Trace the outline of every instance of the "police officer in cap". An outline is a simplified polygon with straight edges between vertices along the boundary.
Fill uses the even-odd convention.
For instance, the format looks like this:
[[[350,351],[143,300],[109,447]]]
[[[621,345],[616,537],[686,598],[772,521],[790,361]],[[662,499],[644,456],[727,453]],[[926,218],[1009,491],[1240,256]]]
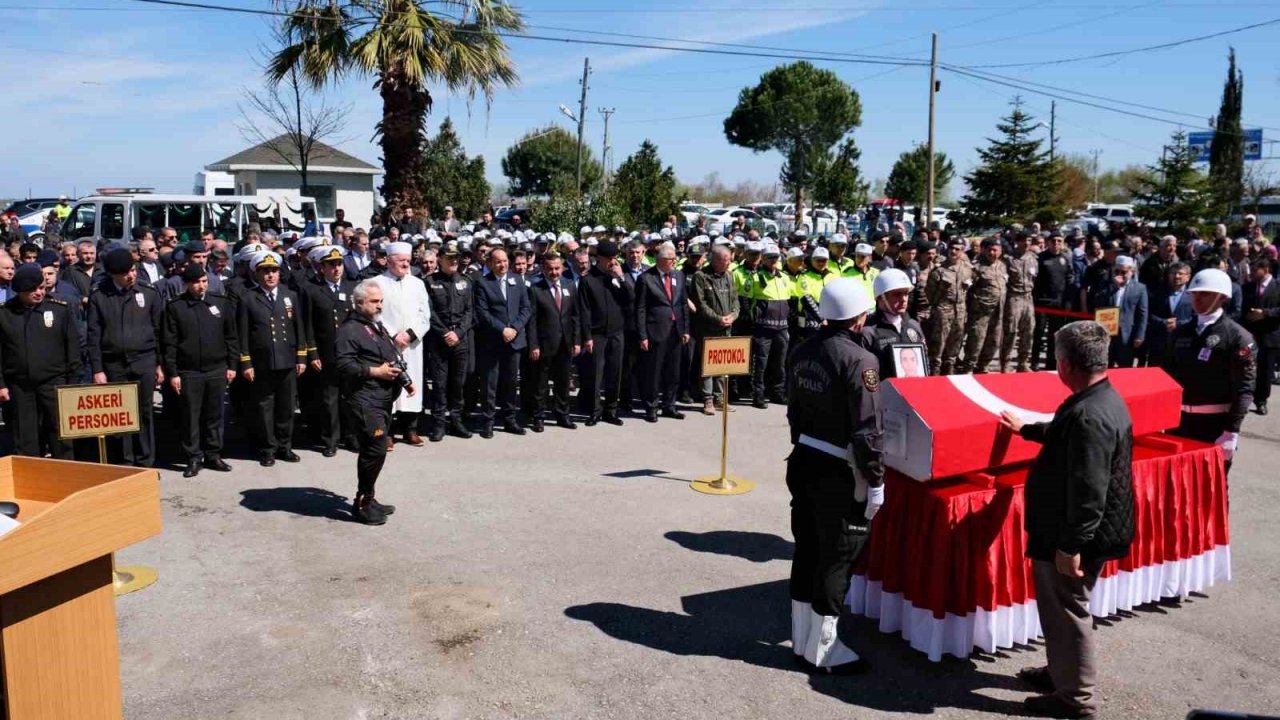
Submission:
[[[72,459],[71,446],[58,439],[58,415],[55,387],[78,382],[81,366],[79,326],[67,302],[47,296],[41,268],[34,264],[23,264],[17,268],[10,285],[14,295],[0,307],[0,401],[6,426],[12,435],[13,451],[20,455],[40,457],[45,446],[55,458]]]
[[[792,640],[797,662],[810,670],[834,673],[858,671],[859,656],[837,637],[837,621],[844,608],[852,566],[867,543],[872,518],[884,502],[879,361],[861,345],[861,333],[873,303],[858,279],[841,278],[824,287],[819,308],[826,325],[815,335],[795,347],[790,359],[791,395],[787,413],[793,450],[788,460],[786,481],[792,496],[792,524],[795,546],[790,585],[792,604]]]
[[[299,385],[306,388],[301,392],[304,412],[325,457],[335,456],[342,433],[339,378],[335,366],[335,346],[337,331],[351,309],[355,283],[344,277],[344,252],[339,246],[321,245],[313,248],[308,255],[309,262],[319,270],[314,276],[300,283],[299,291],[305,310],[310,372],[299,378]]]
[[[162,356],[164,371],[176,399],[181,442],[187,461],[184,478],[197,476],[202,466],[221,472],[229,472],[232,468],[220,458],[223,445],[223,399],[228,384],[234,377],[238,358],[237,339],[230,302],[225,296],[210,292],[207,274],[203,265],[192,263],[185,267],[181,277],[185,284],[184,292],[167,303],[164,311],[162,329]]]
[[[152,397],[156,388],[165,380],[158,356],[158,336],[163,310],[160,297],[154,289],[136,283],[137,271],[131,252],[119,246],[106,253],[103,262],[107,275],[98,283],[90,297],[87,313],[87,351],[95,383],[132,382],[138,385],[140,432],[123,437],[123,461],[141,467],[151,467],[155,459]]]
[[[392,405],[402,389],[412,395],[417,390],[402,378],[400,354],[393,339],[378,318],[382,309],[383,289],[375,279],[365,279],[353,289],[353,310],[339,329],[336,340],[336,368],[344,381],[343,401],[349,404],[355,421],[359,447],[357,462],[357,491],[354,502],[353,516],[357,521],[371,525],[382,525],[396,507],[378,502],[375,497],[375,484],[387,457],[386,437],[391,427]]]
[[[438,269],[425,279],[431,311],[430,322],[431,331],[426,338],[426,362],[432,382],[431,395],[432,426],[427,438],[432,442],[440,442],[447,432],[465,440],[473,436],[465,423],[464,390],[472,358],[474,318],[473,293],[470,280],[459,272],[460,254],[458,243],[450,240],[440,251]]]
[[[898,377],[900,369],[902,376],[927,376],[924,332],[918,322],[907,314],[907,308],[913,287],[911,280],[902,269],[890,268],[881,272],[873,282],[874,292],[876,299],[876,310],[868,319],[862,331],[862,335],[866,346],[877,358],[883,377]],[[909,345],[920,346],[915,348],[905,347]]]
[[[1170,338],[1163,368],[1183,387],[1181,422],[1174,434],[1221,446],[1227,461],[1228,470],[1237,445],[1241,425],[1252,403],[1257,370],[1254,338],[1236,322],[1225,316],[1223,306],[1230,301],[1233,289],[1229,276],[1220,269],[1204,269],[1194,276],[1188,289],[1197,318],[1195,322],[1178,325]]]

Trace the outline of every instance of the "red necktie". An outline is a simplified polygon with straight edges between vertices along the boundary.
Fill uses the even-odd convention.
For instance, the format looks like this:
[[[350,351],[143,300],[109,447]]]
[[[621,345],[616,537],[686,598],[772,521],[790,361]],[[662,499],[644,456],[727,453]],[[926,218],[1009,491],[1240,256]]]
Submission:
[[[668,273],[664,275],[664,288],[667,297],[672,306],[671,320],[675,320],[674,304],[671,275]]]
[[[553,295],[557,310],[561,310],[561,300],[560,289],[558,283],[553,287]]]

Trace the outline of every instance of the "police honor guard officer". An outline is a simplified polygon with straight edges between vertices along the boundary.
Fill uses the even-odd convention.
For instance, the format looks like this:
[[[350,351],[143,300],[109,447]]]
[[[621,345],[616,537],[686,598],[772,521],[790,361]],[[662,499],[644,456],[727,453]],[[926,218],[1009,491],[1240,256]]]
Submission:
[[[464,390],[472,358],[474,318],[473,293],[470,282],[458,271],[460,254],[457,242],[451,241],[444,246],[439,255],[439,269],[425,279],[431,312],[430,323],[431,331],[426,342],[427,364],[432,379],[431,398],[433,424],[428,438],[433,442],[440,442],[447,431],[460,438],[471,438],[471,433],[465,425]]]
[[[924,352],[925,337],[921,326],[906,313],[913,285],[909,277],[903,270],[891,268],[881,272],[873,283],[876,300],[876,311],[869,316],[861,332],[866,346],[877,358],[882,376],[886,378],[898,376],[895,353],[902,354],[902,376],[921,376],[926,375],[924,361],[927,356]],[[903,348],[904,345],[917,345],[917,348]]]
[[[786,481],[792,496],[792,524],[795,546],[790,585],[793,651],[801,665],[835,673],[854,670],[859,657],[837,637],[837,621],[845,606],[851,567],[867,543],[870,522],[884,501],[882,454],[882,427],[878,360],[862,346],[860,334],[873,303],[858,279],[843,278],[830,283],[821,294],[820,310],[827,323],[817,334],[801,343],[790,357],[791,396],[787,412],[793,449],[788,461]]]
[[[163,310],[159,295],[152,289],[136,283],[137,272],[130,250],[116,247],[105,254],[103,261],[107,275],[99,283],[90,297],[87,315],[87,348],[94,383],[131,382],[138,384],[140,433],[123,437],[122,461],[141,467],[152,467],[155,459],[152,397],[157,385],[163,381],[163,373],[157,354],[159,328]]]
[[[65,301],[47,298],[40,267],[32,263],[18,266],[10,285],[14,295],[0,307],[0,401],[3,405],[5,423],[13,435],[14,453],[38,458],[46,445],[54,458],[71,459],[71,447],[58,439],[58,416],[55,387],[78,382],[81,369],[80,340],[77,323],[71,309]]]
[[[185,291],[165,304],[162,327],[162,366],[176,397],[180,428],[180,439],[187,461],[184,477],[194,477],[204,466],[223,473],[232,470],[221,458],[223,442],[223,396],[238,363],[238,340],[228,298],[208,291],[208,277],[203,265],[189,264],[180,276],[185,284]]]
[[[342,433],[340,401],[340,378],[336,370],[335,343],[338,329],[352,308],[352,294],[356,283],[344,278],[344,252],[339,246],[321,245],[314,248],[307,254],[311,264],[318,269],[317,275],[299,285],[299,294],[304,303],[311,356],[310,371],[299,380],[300,388],[305,381],[306,390],[301,393],[304,411],[326,458],[335,456]]]
[[[256,254],[249,263],[258,287],[247,291],[238,306],[237,323],[240,353],[240,374],[249,384],[253,436],[260,441],[259,461],[265,468],[274,465],[276,458],[288,462],[299,462],[299,457],[291,450],[297,377],[305,373],[308,356],[306,331],[297,294],[280,283],[281,257],[270,251]]]
[[[1188,288],[1197,317],[1195,322],[1177,326],[1171,337],[1163,367],[1183,388],[1181,421],[1176,434],[1221,446],[1228,462],[1228,467],[1238,444],[1238,434],[1253,398],[1256,373],[1256,349],[1253,337],[1224,313],[1223,307],[1232,297],[1232,284],[1228,275],[1219,269],[1205,269],[1196,274]]]

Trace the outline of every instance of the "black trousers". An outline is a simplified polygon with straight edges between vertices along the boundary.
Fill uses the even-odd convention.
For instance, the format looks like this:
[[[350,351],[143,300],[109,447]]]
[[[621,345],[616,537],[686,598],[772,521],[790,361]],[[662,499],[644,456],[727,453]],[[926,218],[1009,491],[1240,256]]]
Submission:
[[[426,359],[432,384],[430,402],[433,420],[438,423],[443,423],[451,416],[461,422],[465,417],[464,392],[469,366],[471,362],[471,349],[469,341],[461,341],[451,348],[438,338],[432,336]]]
[[[547,409],[548,389],[548,381],[552,386],[552,411],[557,418],[567,418],[569,414],[570,382],[573,359],[571,346],[563,343],[561,348],[551,353],[544,350],[538,361],[532,363],[532,373],[529,381],[532,385],[533,404],[529,409],[532,417],[545,418]]]
[[[616,416],[618,412],[623,371],[624,349],[624,337],[622,332],[609,335],[592,335],[593,350],[590,356],[589,371],[584,379],[583,392],[587,399],[584,410],[590,417],[599,418],[603,413]]]
[[[624,353],[622,361],[622,369],[620,381],[619,398],[622,408],[630,411],[634,406],[642,389],[641,372],[641,357],[642,353],[639,346],[639,334],[634,332],[625,332],[624,337]]]
[[[493,424],[495,419],[505,422],[514,422],[517,409],[518,392],[517,381],[520,359],[524,351],[511,348],[509,344],[498,347],[489,347],[480,351],[478,359],[480,364],[479,371],[484,387],[484,393],[481,410],[484,421],[488,424]]]
[[[646,411],[656,411],[660,406],[664,409],[674,409],[679,386],[680,373],[679,369],[683,346],[678,330],[673,324],[665,337],[650,336],[648,351],[641,351],[640,377],[641,381],[641,398]]]
[[[138,384],[138,407],[141,430],[137,433],[108,438],[109,457],[119,458],[121,462],[141,467],[152,467],[155,461],[154,395],[156,389],[155,374],[158,359],[153,353],[137,357],[129,363],[104,362],[104,370],[109,382],[130,382]]]
[[[351,403],[351,409],[358,439],[357,474],[357,495],[373,497],[375,490],[375,484],[385,463],[387,451],[386,437],[390,432],[391,406],[375,407],[362,403]]]
[[[250,387],[253,416],[253,431],[259,443],[259,453],[263,456],[273,456],[278,452],[291,451],[296,395],[297,372],[291,368],[284,370],[255,369],[255,378]]]
[[[14,453],[34,457],[43,457],[42,447],[47,445],[52,456],[59,459],[72,459],[72,444],[58,439],[58,417],[56,394],[56,384],[52,382],[41,385],[31,385],[11,380],[8,386],[10,398],[3,406],[3,414],[6,425],[12,436]]]
[[[303,413],[309,431],[315,436],[315,440],[325,449],[336,449],[342,436],[342,426],[340,402],[341,391],[340,387],[341,379],[337,373],[336,368],[326,365],[319,372],[310,367],[297,381],[297,390]]]
[[[1256,381],[1254,395],[1254,402],[1259,404],[1267,402],[1270,396],[1274,362],[1276,357],[1276,350],[1259,343],[1257,349]]]
[[[1213,444],[1228,428],[1228,415],[1224,413],[1208,414],[1194,414],[1182,412],[1179,425],[1171,434]],[[1228,473],[1232,464],[1232,460],[1226,460],[1225,467]]]
[[[775,329],[757,325],[753,332],[751,342],[752,398],[783,397],[786,393],[784,371],[784,365],[788,350],[789,338],[788,332],[785,328]]]
[[[180,371],[181,389],[175,400],[178,411],[180,443],[188,461],[197,462],[203,459],[220,458],[223,446],[224,397],[227,386],[225,368],[208,372]]]
[[[811,604],[814,612],[824,616],[841,616],[850,583],[850,569],[868,543],[870,526],[864,516],[866,505],[854,499],[854,476],[847,462],[811,448],[797,445],[788,459],[786,482],[791,494],[791,521],[794,540],[794,552],[790,582],[790,595],[793,600]]]
[[[1032,355],[1032,369],[1041,369],[1056,370],[1056,348],[1055,333],[1066,324],[1067,318],[1061,316],[1036,313]],[[1039,367],[1038,363],[1042,351],[1045,351],[1045,364]]]

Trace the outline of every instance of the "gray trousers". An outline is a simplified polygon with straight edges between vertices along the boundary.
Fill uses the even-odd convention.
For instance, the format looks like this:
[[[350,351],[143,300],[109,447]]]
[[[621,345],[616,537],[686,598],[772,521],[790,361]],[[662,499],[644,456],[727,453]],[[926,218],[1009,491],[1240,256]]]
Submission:
[[[1083,568],[1084,578],[1070,578],[1059,573],[1052,562],[1033,560],[1033,576],[1038,613],[1045,642],[1048,671],[1056,689],[1055,695],[1068,705],[1093,713],[1098,707],[1095,690],[1097,668],[1093,621],[1088,607],[1091,592],[1097,579],[1098,568]]]

